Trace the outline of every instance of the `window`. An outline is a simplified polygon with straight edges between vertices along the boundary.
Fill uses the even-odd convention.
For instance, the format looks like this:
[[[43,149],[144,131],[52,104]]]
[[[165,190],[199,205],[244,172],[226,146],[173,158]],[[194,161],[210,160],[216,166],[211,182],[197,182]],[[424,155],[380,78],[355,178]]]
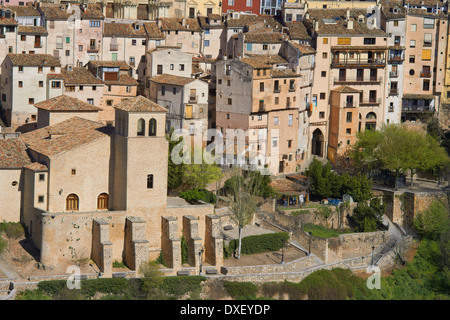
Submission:
[[[154,174],[149,174],[147,177],[147,189],[152,189],[153,187],[154,180],[153,175]]]
[[[277,146],[278,148],[278,138],[276,137],[274,138],[272,138],[272,147],[276,148]]]
[[[45,181],[45,174],[39,174],[39,181]]]
[[[415,63],[415,56],[414,55],[410,55],[409,59],[409,63]]]
[[[246,0],[246,7],[252,7],[253,5],[252,0]]]
[[[210,45],[210,41],[208,40],[204,40],[204,47],[209,47]]]
[[[274,117],[274,125],[279,125],[279,117]]]
[[[163,74],[163,66],[161,65],[157,65],[157,74]]]
[[[227,103],[228,105],[232,105],[232,99],[230,98],[228,98]]]
[[[374,45],[376,43],[376,39],[374,38],[364,38],[364,45]]]
[[[423,49],[422,52],[422,60],[428,61],[431,60],[431,50],[429,49]]]
[[[100,27],[100,21],[89,21],[89,27]]]
[[[18,68],[18,72],[21,73],[23,72],[23,66],[19,66]]]
[[[65,86],[65,91],[68,92],[75,92],[75,86]]]
[[[288,117],[288,126],[292,126],[293,124],[293,114],[289,114]]]
[[[43,71],[43,67],[39,66],[38,69],[38,73],[42,73]]]
[[[161,95],[163,95],[164,97],[165,93],[165,86],[162,86],[161,89]]]
[[[108,106],[112,106],[113,104],[113,100],[106,100],[106,105]]]
[[[323,38],[323,44],[328,44],[328,38]]]
[[[118,54],[116,53],[112,53],[111,56],[111,60],[116,61],[118,56]]]
[[[350,45],[351,43],[351,38],[338,38],[338,45]]]
[[[145,120],[141,118],[141,119],[138,120],[137,125],[137,135],[140,136],[144,136],[145,134]]]
[[[346,130],[346,134],[351,134],[351,128],[347,128]]]
[[[34,98],[29,98],[29,102],[30,106],[32,104],[34,104]]]
[[[322,55],[322,56],[325,60],[327,57],[327,52],[323,52]]]
[[[288,148],[291,148],[292,146],[292,140],[287,140]]]
[[[79,45],[79,51],[82,52],[83,50],[83,45]]]
[[[151,120],[150,118],[149,125],[149,136],[156,136],[157,123],[156,119],[152,118]]]
[[[393,27],[398,27],[399,25],[399,21],[398,20],[394,20],[393,25],[395,26]]]
[[[321,100],[325,100],[326,99],[326,95],[323,91],[321,94],[320,92],[320,98]]]
[[[65,50],[65,56],[68,56],[66,57],[70,56],[70,50]]]
[[[170,70],[174,70],[174,64],[170,64]]]
[[[210,34],[210,29],[205,29],[205,34]]]
[[[321,111],[320,113],[319,111],[319,117],[320,119],[324,119],[325,117],[325,112]]]
[[[146,46],[146,40],[142,40],[142,43],[141,41],[142,46]]]
[[[26,41],[26,35],[21,35],[21,41]]]
[[[92,86],[92,91],[96,91],[96,86]]]
[[[417,25],[415,24],[411,24],[411,31],[415,32],[416,30],[417,32]]]
[[[260,82],[260,92],[264,92],[264,82]]]
[[[352,112],[347,112],[346,117],[346,121],[347,123],[351,123],[352,121]]]
[[[75,194],[71,194],[67,196],[66,201],[66,210],[71,211],[78,211],[79,209],[79,199],[77,195]]]
[[[92,98],[88,98],[87,101],[88,104],[93,105],[94,105],[94,99]]]
[[[252,51],[252,43],[247,43],[246,46],[246,50],[248,51]]]
[[[136,46],[137,42],[134,38],[132,41],[132,45],[135,46]]]
[[[430,89],[430,80],[424,79],[423,82],[423,91],[429,91]]]
[[[179,71],[184,71],[185,69],[184,68],[184,64],[180,64],[179,67]]]
[[[263,50],[268,50],[268,45],[267,44],[263,44]]]
[[[423,46],[426,47],[431,47],[432,45],[432,35],[431,33],[427,33],[425,34],[424,35],[424,42]]]
[[[44,196],[40,195],[38,197],[38,203],[44,203]]]
[[[43,81],[39,81],[39,87],[41,87],[42,89],[43,85]]]
[[[424,18],[423,23],[423,28],[426,29],[434,29],[434,19],[426,18]]]
[[[51,87],[54,88],[60,88],[61,86],[61,82],[59,81],[52,81],[51,83]]]
[[[279,97],[275,97],[275,99],[274,104],[277,105],[279,104]]]
[[[176,87],[173,87],[173,93],[175,96],[176,92]]]
[[[326,71],[322,71],[321,73],[321,77],[326,77]]]
[[[84,86],[79,85],[81,86],[79,86],[79,91],[83,91],[84,90]]]
[[[70,37],[66,37],[66,43],[69,44],[70,42]]]
[[[411,48],[415,48],[416,41],[414,40],[410,40],[410,46]]]
[[[23,82],[21,81],[18,82],[18,87],[21,88],[23,87]]]
[[[227,80],[227,86],[231,86],[231,80]]]
[[[108,209],[108,207],[109,197],[107,193],[103,193],[99,195],[97,199],[97,209],[99,210],[103,210]]]

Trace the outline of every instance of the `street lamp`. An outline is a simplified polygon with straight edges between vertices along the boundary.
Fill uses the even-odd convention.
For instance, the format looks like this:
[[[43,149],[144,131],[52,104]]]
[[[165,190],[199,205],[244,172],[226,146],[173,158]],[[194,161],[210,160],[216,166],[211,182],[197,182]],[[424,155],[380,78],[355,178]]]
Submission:
[[[373,255],[375,247],[373,245],[372,248],[372,253],[371,266],[373,265]]]
[[[312,254],[311,253],[311,242],[312,232],[311,231],[307,233],[309,233],[309,251],[308,255]]]

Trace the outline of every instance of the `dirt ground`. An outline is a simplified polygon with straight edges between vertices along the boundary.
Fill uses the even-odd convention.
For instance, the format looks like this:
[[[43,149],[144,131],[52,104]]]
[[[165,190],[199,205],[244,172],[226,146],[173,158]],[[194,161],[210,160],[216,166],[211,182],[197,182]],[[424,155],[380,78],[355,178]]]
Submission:
[[[240,260],[233,257],[224,260],[224,266],[230,267],[241,266],[248,266],[265,265],[280,264],[282,259],[282,250],[270,252],[248,255],[241,255]],[[306,256],[306,254],[294,247],[290,246],[284,250],[284,262],[289,262]]]

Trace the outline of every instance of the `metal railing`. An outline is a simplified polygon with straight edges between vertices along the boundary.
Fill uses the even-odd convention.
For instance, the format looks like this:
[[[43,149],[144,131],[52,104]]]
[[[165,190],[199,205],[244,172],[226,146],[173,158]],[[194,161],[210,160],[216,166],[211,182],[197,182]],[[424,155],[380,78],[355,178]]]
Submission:
[[[360,77],[335,77],[334,79],[334,83],[339,83],[339,82],[343,83],[347,83],[366,82],[382,82],[382,77],[366,77],[368,78]]]
[[[381,102],[381,98],[375,99],[377,98],[368,98],[370,99],[365,99],[361,101],[360,100],[360,105],[367,104],[365,105],[369,105],[380,104]]]

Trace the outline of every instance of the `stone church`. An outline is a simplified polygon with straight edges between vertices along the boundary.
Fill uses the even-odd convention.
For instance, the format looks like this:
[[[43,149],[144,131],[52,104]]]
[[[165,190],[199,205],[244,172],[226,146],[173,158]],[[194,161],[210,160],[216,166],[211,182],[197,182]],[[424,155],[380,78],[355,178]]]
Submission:
[[[105,125],[92,119],[99,110],[83,102],[63,95],[37,104],[38,116],[52,117],[52,125],[39,128],[15,138],[0,139],[0,220],[21,221],[40,252],[40,262],[47,267],[84,258],[93,258],[105,277],[112,276],[112,261],[122,261],[131,269],[138,270],[142,262],[156,259],[162,253],[167,266],[175,271],[181,270],[181,236],[184,235],[189,247],[189,265],[199,267],[200,260],[219,267],[223,261],[223,242],[220,236],[220,219],[215,216],[213,206],[208,204],[190,205],[181,198],[167,197],[168,144],[165,135],[166,109],[141,96],[125,100],[115,106],[116,127]]]

